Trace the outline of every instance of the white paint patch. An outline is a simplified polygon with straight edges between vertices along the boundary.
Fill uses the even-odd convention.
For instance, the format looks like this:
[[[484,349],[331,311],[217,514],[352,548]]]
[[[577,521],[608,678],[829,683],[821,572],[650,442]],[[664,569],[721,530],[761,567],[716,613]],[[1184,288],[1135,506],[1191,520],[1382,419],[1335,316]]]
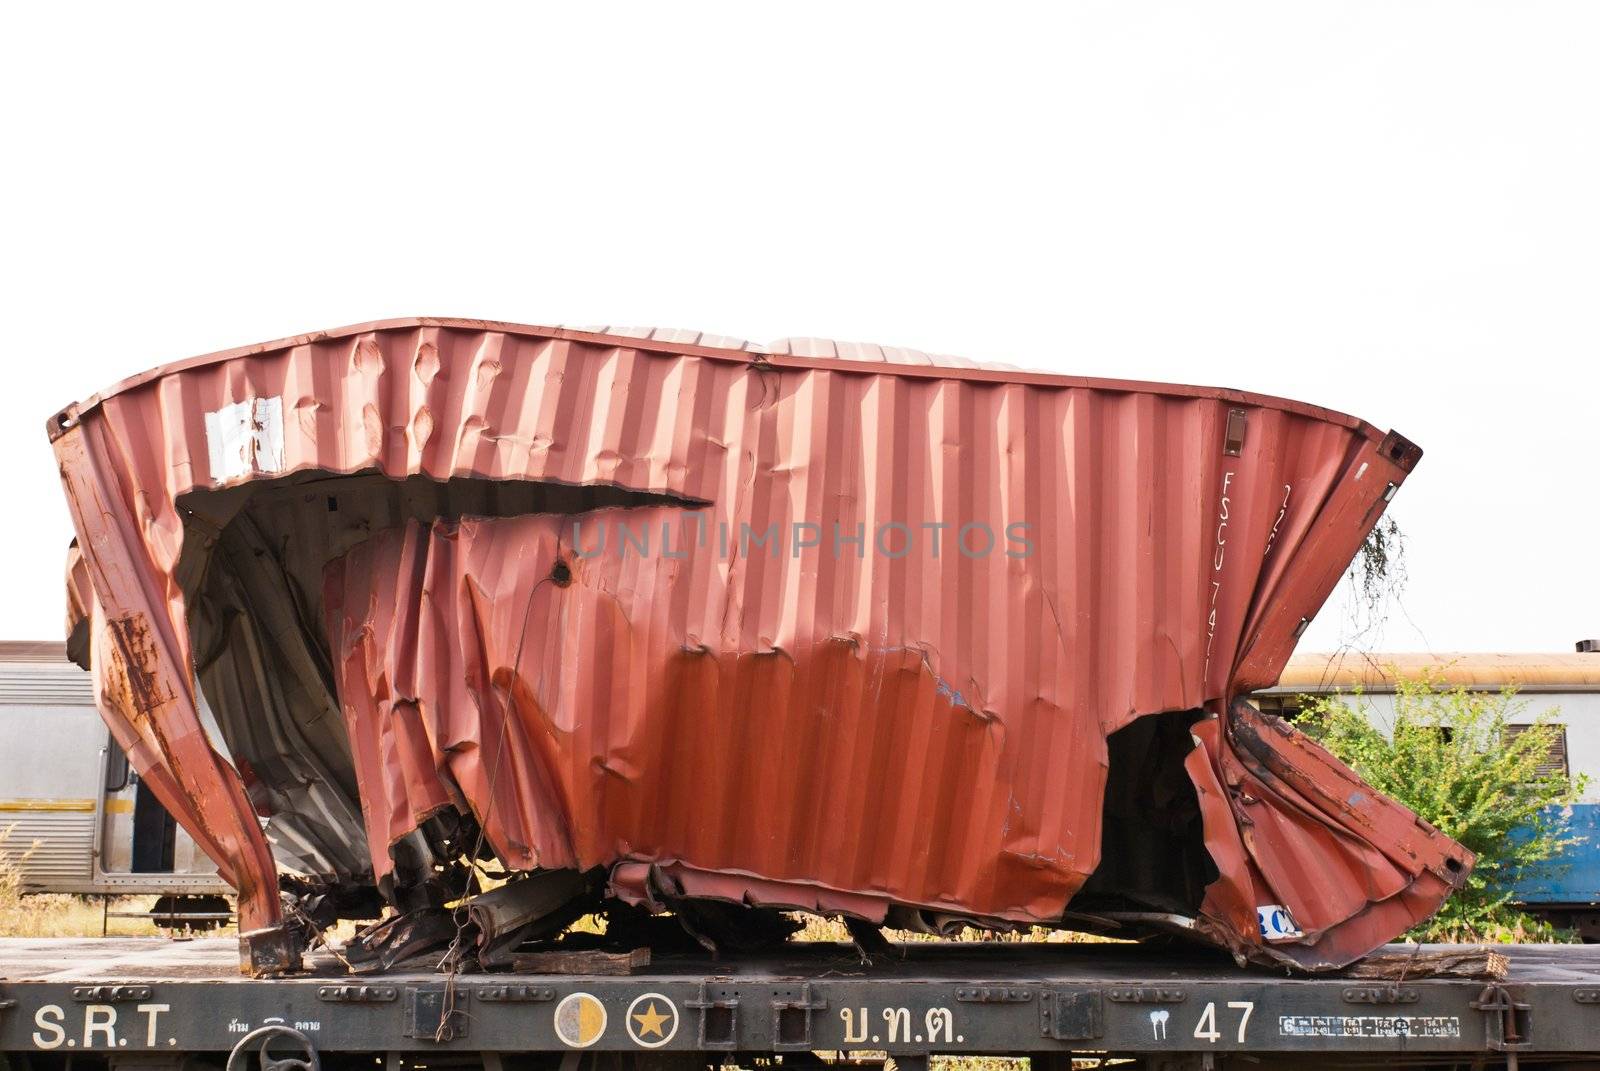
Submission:
[[[1257,908],[1258,921],[1262,937],[1269,941],[1294,939],[1303,937],[1303,933],[1295,923],[1287,908],[1281,905],[1262,905]]]
[[[205,423],[212,482],[224,482],[255,473],[277,473],[285,467],[285,456],[281,397],[251,399],[228,405],[205,415]]]

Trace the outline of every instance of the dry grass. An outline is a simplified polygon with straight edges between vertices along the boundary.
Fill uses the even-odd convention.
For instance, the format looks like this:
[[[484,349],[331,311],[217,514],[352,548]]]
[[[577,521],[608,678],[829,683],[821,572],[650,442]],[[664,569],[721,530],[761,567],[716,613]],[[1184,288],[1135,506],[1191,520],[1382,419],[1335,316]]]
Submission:
[[[1029,1071],[1032,1065],[1027,1057],[960,1056],[933,1056],[929,1057],[929,1068],[944,1071]]]
[[[59,894],[33,894],[12,897],[0,889],[0,936],[19,937],[67,937],[102,936],[102,929],[109,936],[158,936],[164,933],[147,919],[105,918],[101,899]],[[116,898],[108,905],[111,912],[141,912],[150,910],[155,898]]]
[[[22,846],[9,843],[15,826],[0,827],[0,936],[21,937],[75,937],[108,935],[117,936],[158,936],[165,932],[146,919],[107,917],[106,912],[145,912],[151,910],[155,897],[119,897],[106,904],[98,897],[86,897],[62,894],[25,894],[21,892],[20,866],[38,847],[37,843]]]
[[[918,932],[886,928],[881,931],[890,942],[1020,943],[1119,943],[1117,939],[1072,931],[1037,927],[1009,932],[1001,932],[965,927],[955,935],[941,936]],[[842,920],[798,912],[791,915],[804,924],[803,928],[791,937],[792,941],[846,942],[851,939]]]

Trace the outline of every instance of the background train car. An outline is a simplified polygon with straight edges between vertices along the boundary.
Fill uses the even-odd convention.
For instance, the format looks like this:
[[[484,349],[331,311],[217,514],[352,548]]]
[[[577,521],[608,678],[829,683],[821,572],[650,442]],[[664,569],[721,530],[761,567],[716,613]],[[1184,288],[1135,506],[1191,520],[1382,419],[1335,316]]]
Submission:
[[[1515,888],[1515,899],[1531,912],[1560,926],[1575,928],[1587,940],[1600,940],[1600,654],[1594,641],[1583,641],[1576,653],[1528,654],[1383,654],[1297,654],[1290,660],[1277,686],[1257,692],[1253,698],[1260,709],[1294,719],[1303,705],[1303,696],[1361,692],[1347,697],[1352,706],[1362,706],[1379,725],[1393,722],[1395,680],[1435,672],[1444,685],[1491,692],[1514,685],[1523,704],[1511,721],[1512,728],[1531,723],[1554,706],[1554,740],[1543,769],[1566,776],[1588,775],[1585,796],[1572,807],[1571,827],[1584,841],[1568,849],[1548,872],[1527,877]]]
[[[106,895],[156,895],[158,913],[213,914],[226,911],[231,888],[218,877],[216,868],[145,787],[114,742],[94,706],[90,675],[67,661],[62,642],[0,642],[0,833],[5,834],[0,851],[20,872],[22,891]]]

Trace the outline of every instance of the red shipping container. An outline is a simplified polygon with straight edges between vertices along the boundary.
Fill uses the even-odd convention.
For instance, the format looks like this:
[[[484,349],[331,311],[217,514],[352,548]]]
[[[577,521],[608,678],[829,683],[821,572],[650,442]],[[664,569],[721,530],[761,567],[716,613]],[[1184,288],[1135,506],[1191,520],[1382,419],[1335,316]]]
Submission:
[[[241,930],[258,971],[289,957],[273,860],[300,874],[376,885],[405,905],[475,830],[507,869],[602,872],[609,895],[649,906],[706,899],[827,911],[906,926],[1051,924],[1080,919],[1184,931],[1248,957],[1323,969],[1352,961],[1430,915],[1471,868],[1471,854],[1368,787],[1304,736],[1238,700],[1272,681],[1421,452],[1399,436],[1314,406],[1230,390],[1045,375],[810,340],[757,348],[680,332],[583,331],[421,318],[368,324],[165,365],[62,412],[49,423],[79,538],[71,585],[79,644],[91,652],[101,710],[138,770],[240,891]]]

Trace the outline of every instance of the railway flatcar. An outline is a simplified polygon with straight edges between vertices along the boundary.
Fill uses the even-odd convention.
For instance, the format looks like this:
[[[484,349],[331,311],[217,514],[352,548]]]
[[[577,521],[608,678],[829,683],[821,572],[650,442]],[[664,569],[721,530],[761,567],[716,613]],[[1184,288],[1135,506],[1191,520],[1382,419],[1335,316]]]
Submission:
[[[233,892],[217,874],[216,866],[193,842],[134,772],[95,708],[90,675],[68,661],[61,642],[0,642],[0,795],[0,855],[19,872],[23,893],[53,892],[92,895],[153,895],[161,898],[156,911],[213,914],[228,906],[220,898]]]
[[[1600,940],[1600,643],[1583,640],[1573,653],[1518,654],[1508,653],[1383,653],[1297,654],[1291,658],[1277,685],[1257,692],[1252,699],[1262,710],[1294,719],[1308,697],[1344,692],[1380,724],[1392,719],[1397,680],[1435,673],[1442,684],[1489,692],[1513,686],[1525,702],[1511,720],[1512,728],[1532,722],[1555,707],[1553,743],[1545,760],[1546,771],[1570,777],[1588,775],[1584,796],[1571,808],[1570,829],[1583,839],[1564,853],[1549,870],[1525,878],[1515,889],[1515,899],[1533,914],[1578,932],[1588,941]]]

